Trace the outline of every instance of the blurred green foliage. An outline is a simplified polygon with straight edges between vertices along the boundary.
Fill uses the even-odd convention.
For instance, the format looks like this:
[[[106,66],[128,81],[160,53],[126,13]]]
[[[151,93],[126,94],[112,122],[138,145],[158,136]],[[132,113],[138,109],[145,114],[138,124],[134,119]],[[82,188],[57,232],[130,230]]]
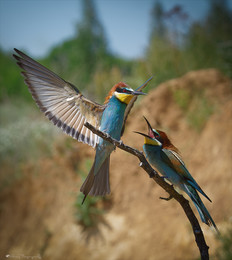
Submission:
[[[214,67],[219,69],[232,78],[232,32],[232,11],[228,8],[228,4],[226,0],[211,0],[210,3],[211,3],[208,15],[204,18],[203,22],[195,22],[191,27],[187,35],[185,51],[186,55],[190,63],[190,69]]]
[[[10,185],[16,180],[20,179],[22,176],[22,168],[25,162],[32,162],[36,163],[38,159],[50,156],[54,153],[54,141],[60,134],[60,130],[54,127],[48,120],[46,121],[38,109],[25,102],[20,98],[14,98],[0,103],[0,162],[1,166],[0,177],[0,191]]]
[[[186,112],[188,109],[191,98],[191,96],[190,92],[186,89],[177,89],[174,93],[173,91],[173,96],[175,101],[179,106],[182,110]]]
[[[50,155],[52,151],[53,145],[52,147],[53,141],[59,134],[61,132],[56,128],[48,121],[43,120],[41,114],[38,110],[34,109],[29,105],[21,100],[17,99],[13,99],[11,103],[5,102],[0,104],[0,163],[6,160],[12,161],[16,164],[26,160],[36,160],[37,157],[46,156]]]
[[[205,96],[195,96],[194,101],[193,99],[191,108],[186,115],[187,119],[187,121],[189,124],[191,126],[196,130],[199,132],[202,130],[210,116],[212,115],[214,111],[214,107]]]
[[[0,77],[0,102],[9,98],[14,97],[22,97],[27,100],[31,99],[31,96],[27,88],[25,88],[23,77],[20,75],[19,70],[15,64],[14,59],[10,56],[13,54],[5,53],[0,49],[0,72],[1,70]]]
[[[222,234],[218,238],[220,242],[220,246],[218,248],[215,257],[215,259],[222,260],[231,260],[232,258],[232,225],[230,225],[230,227]]]
[[[179,89],[174,92],[173,93],[173,97],[176,103],[177,103],[184,113],[189,124],[189,125],[199,132],[202,130],[209,117],[210,117],[215,110],[215,106],[214,105],[206,96],[203,90],[200,90],[196,88],[195,92],[191,93],[190,92],[189,90],[185,89]]]
[[[156,1],[152,13],[152,20],[150,41],[145,58],[145,62],[149,71],[155,74],[155,80],[157,84],[169,79],[182,75],[191,70],[195,70],[205,68],[217,68],[232,78],[232,35],[231,31],[232,25],[232,12],[229,8],[226,0],[210,0],[208,14],[200,21],[190,23],[191,18],[184,11],[181,5],[177,5],[168,11],[164,11],[161,2]]]
[[[135,89],[153,74],[154,76],[152,83],[147,87],[146,91],[162,82],[182,75],[191,70],[213,67],[217,68],[232,78],[232,35],[231,31],[232,25],[232,13],[226,0],[209,0],[209,9],[204,18],[200,21],[191,23],[191,18],[184,10],[182,6],[178,5],[169,10],[163,10],[162,1],[155,1],[153,9],[151,13],[150,35],[147,47],[143,58],[132,60],[126,60],[112,53],[108,46],[107,38],[105,34],[104,28],[99,19],[95,8],[93,0],[82,1],[83,10],[82,11],[83,17],[81,22],[76,25],[76,32],[75,36],[56,46],[51,50],[47,57],[39,61],[65,79],[71,82],[79,88],[86,96],[100,103],[104,102],[104,98],[113,85],[119,81],[125,81]],[[0,102],[11,97],[20,97],[26,100],[32,100],[27,88],[23,82],[23,77],[19,74],[20,70],[15,64],[15,62],[9,53],[4,53],[0,49]]]

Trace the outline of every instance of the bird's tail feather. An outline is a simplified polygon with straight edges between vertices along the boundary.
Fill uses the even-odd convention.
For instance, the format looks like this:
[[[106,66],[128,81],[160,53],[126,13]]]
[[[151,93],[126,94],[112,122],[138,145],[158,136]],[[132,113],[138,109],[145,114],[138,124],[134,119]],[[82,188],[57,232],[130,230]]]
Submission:
[[[94,173],[95,161],[86,179],[82,185],[80,189],[81,193],[82,191],[85,196],[84,199],[82,203],[83,203],[87,195],[96,196],[103,196],[110,193],[109,173],[110,156],[108,156],[103,163],[100,168],[98,172],[95,175]]]
[[[213,226],[216,230],[219,234],[219,232],[216,225],[213,220],[208,211],[204,205],[202,201],[197,192],[192,186],[184,184],[185,190],[186,192],[189,196],[193,202],[196,208],[197,209],[201,219],[203,223],[207,224],[209,226]]]

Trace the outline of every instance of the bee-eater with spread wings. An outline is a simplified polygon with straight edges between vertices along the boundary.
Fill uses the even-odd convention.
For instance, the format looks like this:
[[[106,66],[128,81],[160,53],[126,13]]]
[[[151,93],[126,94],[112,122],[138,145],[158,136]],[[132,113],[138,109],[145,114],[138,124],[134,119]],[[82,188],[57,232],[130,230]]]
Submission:
[[[24,70],[22,73],[28,86],[29,90],[40,109],[54,124],[60,128],[67,134],[81,142],[88,144],[96,149],[95,159],[92,167],[87,177],[80,190],[85,194],[84,200],[87,195],[97,196],[98,195],[103,196],[110,193],[109,172],[110,154],[115,149],[113,145],[94,134],[87,128],[83,125],[87,122],[91,124],[98,129],[105,132],[115,139],[119,140],[124,129],[124,125],[127,117],[138,95],[145,94],[141,91],[151,79],[151,78],[138,88],[134,90],[124,83],[120,82],[113,87],[106,98],[104,105],[98,104],[89,100],[81,94],[79,90],[72,84],[66,81],[19,50],[15,49],[16,53],[20,56],[13,55],[16,60],[18,65]]]
[[[148,127],[148,135],[139,132],[135,132],[144,136],[144,142],[143,149],[148,160],[163,176],[175,186],[186,193],[190,197],[197,209],[201,218],[202,222],[210,226],[212,225],[218,232],[218,230],[213,220],[208,211],[204,205],[197,192],[198,191],[204,196],[211,202],[209,198],[203,191],[197,183],[193,178],[187,169],[178,152],[178,149],[173,145],[168,137],[165,132],[158,130],[153,129],[147,119],[144,117],[147,123]]]

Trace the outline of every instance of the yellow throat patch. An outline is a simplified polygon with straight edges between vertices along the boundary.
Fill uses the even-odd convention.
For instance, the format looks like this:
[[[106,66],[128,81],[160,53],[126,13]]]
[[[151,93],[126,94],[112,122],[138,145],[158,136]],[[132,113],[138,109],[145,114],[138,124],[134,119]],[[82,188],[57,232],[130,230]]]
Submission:
[[[133,95],[122,93],[115,92],[115,97],[116,95],[117,99],[124,103],[129,104],[129,103],[133,97]]]
[[[161,146],[162,145],[158,140],[149,138],[148,137],[144,137],[144,144],[152,145],[157,146]]]

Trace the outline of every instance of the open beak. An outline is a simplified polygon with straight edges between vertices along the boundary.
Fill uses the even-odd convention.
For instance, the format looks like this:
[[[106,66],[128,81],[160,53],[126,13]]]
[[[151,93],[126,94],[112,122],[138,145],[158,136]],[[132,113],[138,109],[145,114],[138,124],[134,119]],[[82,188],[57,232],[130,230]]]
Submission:
[[[146,122],[147,122],[148,128],[148,135],[153,138],[154,138],[153,130],[149,122],[146,118],[147,117],[143,116]]]
[[[154,134],[153,133],[152,128],[149,122],[146,118],[147,117],[143,116],[147,123],[148,127],[148,135],[145,134],[140,132],[134,131],[134,133],[136,133],[148,138],[154,138]]]
[[[143,133],[135,131],[133,131],[133,132],[141,135],[145,137],[149,138],[151,137]]]
[[[146,118],[147,117],[143,116],[146,121],[148,126],[148,130],[152,130],[152,128],[149,122]]]

